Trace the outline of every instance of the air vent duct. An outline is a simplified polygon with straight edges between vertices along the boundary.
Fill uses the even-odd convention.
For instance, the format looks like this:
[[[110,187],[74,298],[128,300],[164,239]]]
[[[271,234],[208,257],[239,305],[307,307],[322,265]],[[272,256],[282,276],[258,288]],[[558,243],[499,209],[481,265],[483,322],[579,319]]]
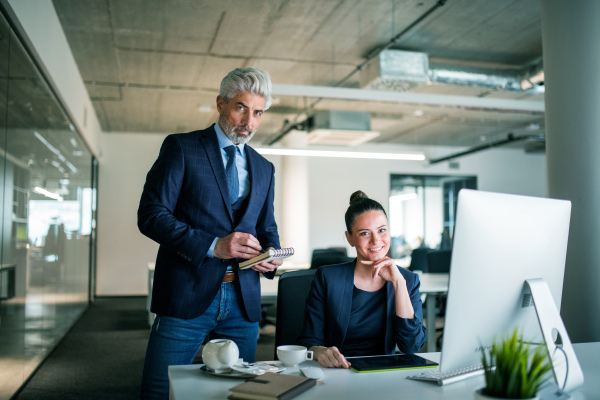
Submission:
[[[500,68],[489,68],[477,66],[469,66],[451,63],[446,64],[430,62],[426,53],[397,50],[384,50],[362,70],[360,80],[362,88],[403,92],[408,91],[420,86],[431,82],[466,86],[477,86],[502,89],[513,91],[525,91],[539,93],[544,93],[542,62],[522,69]]]
[[[389,90],[402,92],[408,91],[429,81],[429,67],[428,56],[426,53],[402,51],[398,50],[387,50],[382,52],[370,63],[361,71],[360,82],[361,80],[361,87],[376,90]]]
[[[364,143],[378,136],[380,132],[375,132],[371,131],[370,113],[365,112],[334,110],[317,110],[307,121],[307,126],[309,133],[306,139],[308,143],[317,144],[352,146]]]

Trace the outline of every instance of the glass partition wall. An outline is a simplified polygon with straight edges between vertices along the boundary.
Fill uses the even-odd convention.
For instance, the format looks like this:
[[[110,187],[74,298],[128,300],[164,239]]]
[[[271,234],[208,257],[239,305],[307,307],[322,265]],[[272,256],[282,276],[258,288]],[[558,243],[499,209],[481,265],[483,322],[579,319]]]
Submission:
[[[0,193],[2,197],[0,215],[0,400],[9,399],[27,379],[74,323],[87,306],[89,299],[91,255],[96,195],[92,181],[94,160],[61,106],[5,18],[0,13]]]
[[[390,196],[389,201],[390,223],[390,232],[392,237],[391,254],[401,265],[408,266],[411,261],[410,257],[414,249],[421,248],[433,250],[450,250],[454,228],[458,191],[463,188],[477,189],[477,178],[473,176],[427,175],[408,175],[392,174],[390,178]]]

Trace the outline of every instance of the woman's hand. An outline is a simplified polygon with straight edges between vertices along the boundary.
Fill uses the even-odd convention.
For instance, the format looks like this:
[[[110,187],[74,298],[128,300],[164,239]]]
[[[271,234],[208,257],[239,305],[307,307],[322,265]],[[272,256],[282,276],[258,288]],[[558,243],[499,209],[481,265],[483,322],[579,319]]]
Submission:
[[[410,296],[406,285],[406,281],[398,269],[393,260],[385,256],[383,259],[375,261],[361,261],[363,264],[372,266],[373,270],[372,274],[373,280],[376,276],[380,276],[383,279],[392,283],[393,285],[396,296],[395,300],[396,306],[396,316],[403,318],[410,319],[414,318],[414,309],[410,300]]]
[[[314,358],[318,361],[321,366],[327,368],[349,368],[350,364],[335,346],[331,347],[313,346],[309,349],[313,351]]]
[[[406,284],[404,279],[398,270],[398,269],[393,260],[388,257],[385,257],[380,260],[374,261],[364,261],[366,260],[359,261],[363,264],[372,266],[372,277],[373,279],[378,276],[387,281],[395,283],[396,282]]]

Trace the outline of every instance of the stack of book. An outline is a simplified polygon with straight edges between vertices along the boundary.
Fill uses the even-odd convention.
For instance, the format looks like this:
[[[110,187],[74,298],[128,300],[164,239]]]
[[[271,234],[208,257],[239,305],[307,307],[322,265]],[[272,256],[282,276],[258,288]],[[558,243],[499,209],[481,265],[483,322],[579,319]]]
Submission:
[[[228,398],[234,400],[288,400],[293,398],[307,390],[315,385],[317,381],[314,379],[304,377],[267,372],[265,374],[258,376],[230,389],[232,393]]]

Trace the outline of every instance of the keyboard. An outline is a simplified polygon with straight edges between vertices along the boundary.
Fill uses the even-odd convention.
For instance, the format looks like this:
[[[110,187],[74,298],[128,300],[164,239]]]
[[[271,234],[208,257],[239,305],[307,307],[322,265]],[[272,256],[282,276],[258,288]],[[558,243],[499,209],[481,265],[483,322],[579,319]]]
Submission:
[[[479,376],[484,374],[483,366],[480,364],[465,368],[444,373],[438,370],[439,368],[414,375],[407,376],[408,379],[431,381],[435,382],[439,385],[445,385],[471,378]]]

